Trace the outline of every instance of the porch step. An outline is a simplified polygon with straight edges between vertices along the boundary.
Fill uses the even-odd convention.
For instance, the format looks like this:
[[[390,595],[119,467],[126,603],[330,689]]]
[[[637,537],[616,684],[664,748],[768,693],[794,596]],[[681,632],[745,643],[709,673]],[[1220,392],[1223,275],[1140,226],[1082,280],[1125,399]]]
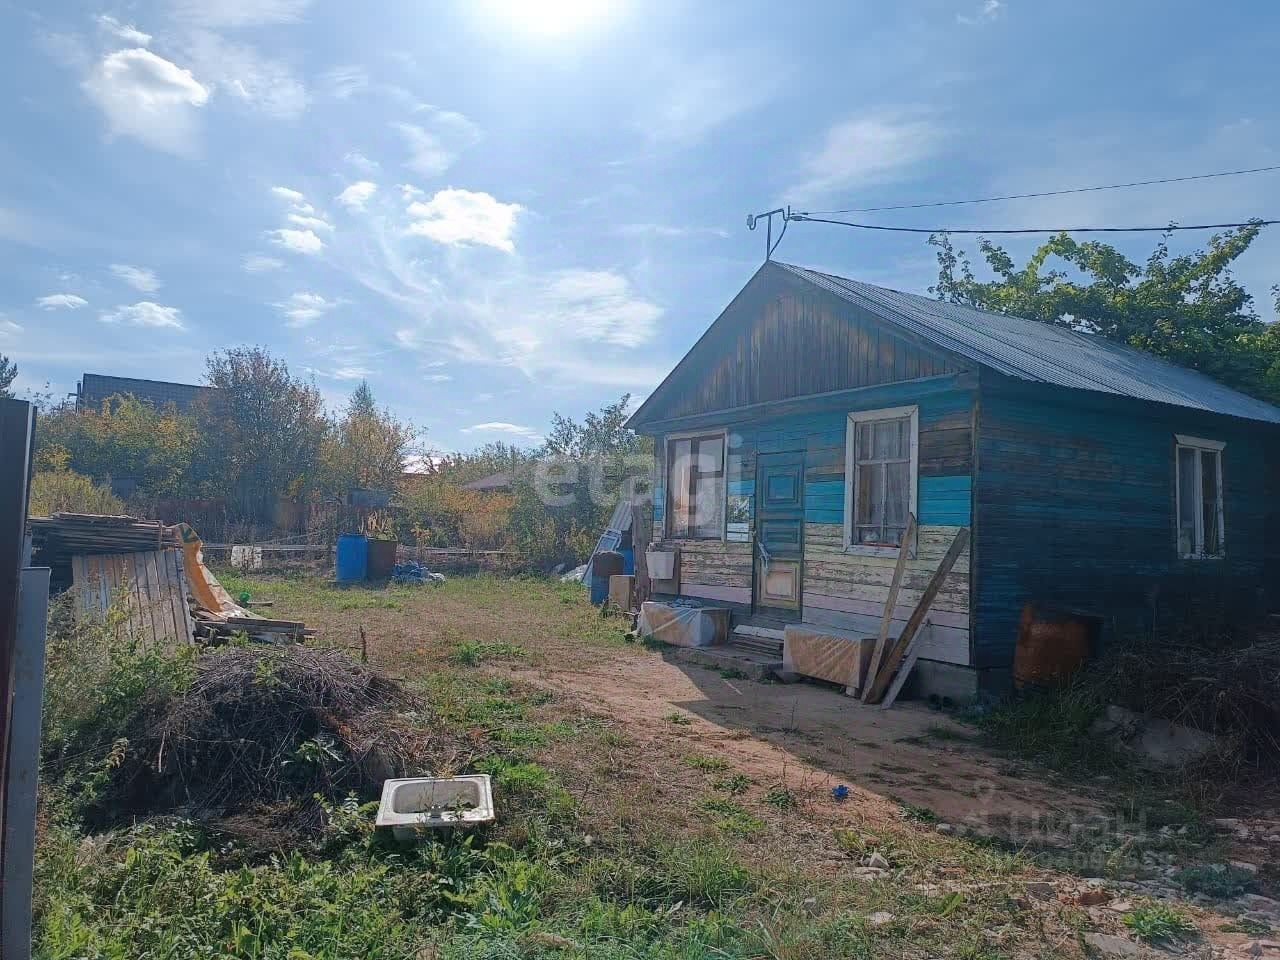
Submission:
[[[782,656],[784,635],[783,630],[746,624],[741,624],[735,628],[729,639],[728,646],[737,648],[753,653],[773,657],[780,661]]]
[[[721,671],[722,675],[740,675],[755,681],[770,681],[780,673],[782,666],[780,654],[762,653],[738,647],[732,643],[717,646],[696,648],[671,648],[664,653],[667,658]]]

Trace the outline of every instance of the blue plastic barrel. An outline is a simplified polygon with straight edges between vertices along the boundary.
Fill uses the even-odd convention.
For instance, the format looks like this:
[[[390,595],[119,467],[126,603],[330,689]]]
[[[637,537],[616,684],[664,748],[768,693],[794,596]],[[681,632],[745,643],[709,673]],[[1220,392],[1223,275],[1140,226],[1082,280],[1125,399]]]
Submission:
[[[366,578],[368,561],[368,537],[358,534],[342,534],[337,539],[335,559],[335,578],[337,582],[351,582],[362,581]]]
[[[593,605],[600,606],[608,599],[609,593],[609,576],[603,576],[593,575],[590,580],[590,601]]]
[[[635,575],[635,553],[633,548],[627,548],[623,548],[618,551],[623,556],[623,564],[622,573],[626,575]]]

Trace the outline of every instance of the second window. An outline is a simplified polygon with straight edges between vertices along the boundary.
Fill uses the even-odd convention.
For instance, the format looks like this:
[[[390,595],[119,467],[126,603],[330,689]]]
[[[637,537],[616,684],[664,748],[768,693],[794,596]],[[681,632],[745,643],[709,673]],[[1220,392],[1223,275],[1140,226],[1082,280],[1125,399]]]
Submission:
[[[846,457],[846,484],[849,488],[845,525],[845,544],[851,548],[896,548],[901,545],[910,512],[915,510],[917,429],[917,407],[905,407],[874,411],[856,412],[849,415]]]

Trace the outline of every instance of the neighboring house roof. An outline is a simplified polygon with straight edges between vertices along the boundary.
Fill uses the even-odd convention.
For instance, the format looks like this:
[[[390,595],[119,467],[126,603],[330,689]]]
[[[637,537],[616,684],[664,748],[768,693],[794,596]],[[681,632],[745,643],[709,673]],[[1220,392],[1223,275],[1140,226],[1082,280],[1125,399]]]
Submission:
[[[77,390],[77,406],[99,407],[104,400],[114,396],[128,394],[143,402],[148,402],[158,406],[173,403],[179,411],[187,411],[194,402],[212,388],[204,386],[145,379],[85,373]]]
[[[463,488],[476,491],[507,490],[512,486],[511,476],[504,472],[499,472],[462,484]]]
[[[1170,363],[1145,352],[1097,336],[1038,321],[982,310],[843,278],[788,264],[775,265],[938,346],[998,372],[1022,380],[1105,393],[1271,423],[1280,423],[1280,408],[1227,387],[1202,373]]]

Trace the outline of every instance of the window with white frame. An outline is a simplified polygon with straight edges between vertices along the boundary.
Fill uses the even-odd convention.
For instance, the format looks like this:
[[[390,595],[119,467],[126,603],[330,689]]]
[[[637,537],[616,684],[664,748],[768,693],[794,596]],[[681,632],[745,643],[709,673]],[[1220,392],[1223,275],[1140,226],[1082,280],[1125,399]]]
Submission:
[[[724,512],[726,499],[725,476],[725,438],[723,433],[669,438],[667,444],[667,504],[666,535],[673,538],[720,539],[724,534]]]
[[[1177,542],[1179,556],[1185,558],[1220,557],[1224,552],[1222,476],[1222,459],[1223,443],[1179,434],[1176,438],[1176,496]]]
[[[849,413],[846,443],[846,475],[845,545],[849,550],[895,550],[901,546],[909,515],[916,510],[918,428],[918,409],[913,406]]]

